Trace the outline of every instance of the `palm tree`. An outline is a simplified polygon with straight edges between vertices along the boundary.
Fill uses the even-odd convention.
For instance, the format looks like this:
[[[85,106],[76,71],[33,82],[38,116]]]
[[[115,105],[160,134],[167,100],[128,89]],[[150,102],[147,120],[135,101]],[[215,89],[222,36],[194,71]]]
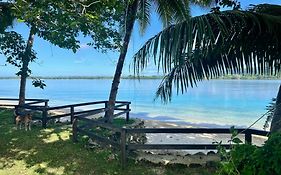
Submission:
[[[134,0],[132,1],[127,1],[127,8],[125,16],[125,34],[123,40],[123,44],[121,48],[119,57],[114,76],[109,97],[108,104],[108,110],[105,115],[105,122],[112,122],[114,112],[114,108],[119,85],[123,67],[129,43],[134,25],[135,22],[138,21],[140,25],[141,32],[144,32],[146,28],[149,23],[151,11],[151,7],[156,8],[156,11],[159,15],[164,25],[167,26],[174,22],[177,22],[190,19],[189,2],[190,2],[202,5],[206,5],[210,4],[213,0],[167,0],[169,1],[163,0]]]
[[[188,87],[196,86],[196,82],[228,74],[269,74],[273,75],[280,72],[281,58],[281,6],[266,4],[262,4],[253,7],[247,11],[233,10],[220,12],[218,11],[205,15],[194,17],[190,20],[179,23],[171,26],[162,31],[147,41],[144,45],[134,56],[134,70],[137,75],[145,68],[152,56],[156,65],[163,70],[165,76],[160,84],[156,93],[156,97],[160,97],[163,102],[171,101],[173,86],[175,86],[178,93],[182,93],[186,92]],[[275,113],[272,124],[271,131],[276,131],[273,126],[277,121],[281,123],[281,114],[276,112]]]

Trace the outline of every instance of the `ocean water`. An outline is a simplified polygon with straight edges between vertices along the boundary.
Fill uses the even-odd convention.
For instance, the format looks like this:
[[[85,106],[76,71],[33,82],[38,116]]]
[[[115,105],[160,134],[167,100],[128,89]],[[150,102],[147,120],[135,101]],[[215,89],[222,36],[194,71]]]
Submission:
[[[217,127],[234,125],[244,127],[248,126],[266,112],[265,108],[271,100],[277,94],[278,88],[281,83],[281,80],[217,80],[203,81],[198,83],[197,87],[189,89],[187,93],[178,95],[174,94],[171,102],[167,104],[163,104],[158,100],[154,101],[155,93],[158,86],[161,80],[132,80],[126,79],[121,81],[117,100],[132,101],[132,106],[131,116],[139,118],[175,122],[179,122],[196,125]],[[33,87],[29,80],[26,94],[27,98],[43,98],[50,99],[50,106],[60,105],[92,101],[107,100],[112,80],[106,79],[96,79],[92,80],[45,80],[47,87],[43,90]],[[18,97],[19,80],[0,80],[0,97]],[[263,119],[253,127],[261,129],[265,119]]]

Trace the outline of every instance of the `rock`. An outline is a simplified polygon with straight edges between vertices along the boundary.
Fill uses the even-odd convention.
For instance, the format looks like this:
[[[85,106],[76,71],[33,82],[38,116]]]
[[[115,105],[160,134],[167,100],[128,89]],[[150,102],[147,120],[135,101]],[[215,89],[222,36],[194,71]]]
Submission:
[[[202,152],[198,152],[193,155],[202,156],[203,156],[207,155]]]
[[[207,161],[206,163],[206,167],[213,168],[217,168],[218,166],[218,162],[214,161]]]
[[[98,148],[101,146],[99,144],[94,141],[90,138],[88,141],[88,145],[85,147],[87,147],[91,149]]]
[[[112,161],[117,159],[117,155],[112,153],[113,154],[110,154],[107,158],[108,161]]]
[[[206,154],[209,155],[214,155],[217,154],[213,151],[210,151]]]
[[[201,164],[193,163],[192,163],[188,166],[191,168],[199,168],[203,166]]]

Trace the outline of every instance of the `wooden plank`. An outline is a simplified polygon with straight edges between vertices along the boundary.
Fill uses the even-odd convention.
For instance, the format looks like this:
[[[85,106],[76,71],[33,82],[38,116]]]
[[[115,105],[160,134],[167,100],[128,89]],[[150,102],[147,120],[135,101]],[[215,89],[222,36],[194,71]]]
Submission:
[[[91,138],[95,139],[100,142],[112,145],[112,146],[119,147],[120,145],[119,143],[111,140],[107,138],[99,136],[100,135],[95,134],[92,132],[86,131],[78,127],[77,128],[77,132],[81,133],[90,137]]]
[[[17,98],[0,98],[0,102],[1,100],[6,101],[19,101],[19,99]],[[47,99],[25,99],[25,101],[43,101],[41,102],[46,101],[50,101]]]
[[[250,131],[246,131],[245,136],[245,143],[250,144],[252,143],[252,133],[251,135]]]
[[[115,105],[115,108],[124,107],[122,106],[126,106],[128,105],[124,103],[123,105],[123,103],[119,105]]]
[[[120,103],[127,104],[131,104],[131,102],[125,101],[116,101],[116,104]]]
[[[127,146],[128,150],[146,149],[176,149],[181,150],[179,149],[194,150],[206,150],[204,149],[210,150],[208,149],[212,150],[217,149],[217,145],[211,144],[128,144]],[[224,144],[220,146],[227,148],[225,149],[228,149],[232,146],[228,144]]]
[[[47,127],[47,123],[48,119],[47,117],[48,113],[47,110],[43,110],[42,115],[42,127],[45,128]]]
[[[70,111],[71,121],[71,125],[73,123],[75,111],[74,113],[74,107],[72,107],[74,106],[70,107]]]
[[[53,107],[49,107],[48,110],[54,110],[59,109],[68,108],[72,106],[74,107],[83,106],[91,105],[98,104],[102,104],[106,102],[107,101],[95,101],[97,102],[92,102],[82,103],[67,105],[65,105]]]
[[[126,108],[114,108],[115,111],[122,111],[126,110]]]
[[[104,108],[100,108],[96,109],[83,111],[75,112],[74,113],[75,116],[83,117],[87,117],[93,115],[94,115],[105,112],[107,110]]]
[[[44,101],[37,101],[33,102],[25,103],[27,105],[32,105],[42,103],[44,103]]]
[[[16,103],[15,105],[9,104],[0,104],[0,106],[9,107],[14,107],[18,105]]]
[[[18,101],[20,99],[12,98],[0,98],[1,101]],[[26,100],[27,100],[27,99],[26,98]]]
[[[139,128],[133,129],[127,128],[127,133],[207,133],[220,134],[218,133],[225,134],[229,134],[230,132],[230,130],[225,128]],[[242,132],[243,130],[245,133],[244,129],[237,129],[238,132]]]
[[[115,118],[121,115],[128,113],[130,110],[131,109],[127,110],[124,110],[126,111],[120,112],[118,113],[113,115],[114,119]]]
[[[262,130],[250,129],[249,130],[249,131],[251,134],[263,136],[267,136],[271,133],[270,132]]]
[[[126,122],[128,122],[130,117],[130,113],[128,111],[126,114]],[[130,104],[127,104],[126,109],[130,111],[131,111],[130,108]]]
[[[21,106],[17,106],[20,108],[28,109],[32,110],[43,111],[45,107],[43,106],[32,106],[28,105],[25,105]]]
[[[85,111],[74,112],[74,116],[73,117],[77,116],[82,117],[87,117],[91,115],[94,115],[99,113],[104,112],[104,108],[100,108],[100,109],[89,110]],[[54,119],[64,117],[70,116],[72,115],[71,111],[70,113],[63,114],[50,116],[49,118],[53,118]]]

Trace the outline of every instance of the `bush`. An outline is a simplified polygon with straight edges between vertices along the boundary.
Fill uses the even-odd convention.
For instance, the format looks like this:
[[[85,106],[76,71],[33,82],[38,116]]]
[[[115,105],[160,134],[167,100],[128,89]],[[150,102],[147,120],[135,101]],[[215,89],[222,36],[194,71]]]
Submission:
[[[258,147],[253,145],[246,144],[236,145],[232,148],[230,152],[226,153],[224,152],[223,156],[225,159],[221,164],[220,168],[216,174],[223,175],[263,175],[281,175],[281,133],[276,133],[271,135],[262,147]]]

